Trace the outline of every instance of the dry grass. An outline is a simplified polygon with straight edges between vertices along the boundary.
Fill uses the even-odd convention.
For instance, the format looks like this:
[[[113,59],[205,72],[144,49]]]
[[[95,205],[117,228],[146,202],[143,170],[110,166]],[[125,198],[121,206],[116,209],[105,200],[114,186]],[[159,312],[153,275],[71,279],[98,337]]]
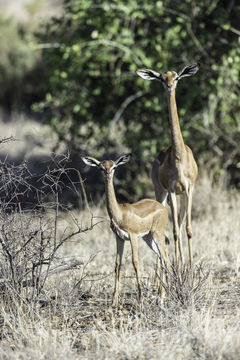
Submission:
[[[159,301],[154,284],[154,271],[155,257],[144,243],[140,244],[140,262],[144,296],[142,305],[138,303],[136,283],[131,261],[130,247],[127,243],[124,256],[120,294],[120,304],[118,308],[111,308],[111,300],[114,279],[115,241],[110,229],[105,209],[93,208],[94,216],[104,218],[102,222],[91,231],[76,238],[62,247],[60,256],[62,260],[77,259],[84,265],[49,277],[44,291],[38,301],[31,303],[18,302],[11,304],[1,301],[1,316],[0,320],[1,334],[0,359],[162,359],[236,359],[240,357],[240,279],[239,275],[240,249],[239,235],[240,231],[239,213],[240,197],[236,192],[224,192],[219,189],[212,189],[207,180],[199,181],[195,194],[193,227],[194,231],[193,245],[195,267],[193,284],[191,283],[186,267],[181,268],[180,276],[170,269],[167,287],[167,299],[163,304]],[[89,221],[89,213],[85,211],[76,214],[86,227]],[[63,231],[70,221],[64,213],[59,231]],[[172,242],[169,246],[170,259],[174,251]],[[185,250],[187,255],[187,247],[184,243]]]
[[[111,302],[114,278],[114,265],[116,249],[114,237],[109,227],[109,223],[105,208],[96,207],[92,208],[94,216],[104,220],[90,232],[79,235],[64,245],[58,254],[62,262],[77,259],[82,264],[76,268],[50,276],[39,298],[29,302],[22,298],[10,299],[1,287],[0,306],[0,359],[16,360],[41,359],[47,360],[104,359],[139,360],[144,359],[193,360],[197,359],[222,360],[235,360],[240,358],[240,223],[239,219],[240,195],[234,191],[225,192],[218,188],[213,189],[206,177],[198,181],[194,199],[193,228],[194,281],[192,285],[186,266],[182,268],[179,276],[170,267],[167,286],[167,297],[164,303],[160,302],[154,284],[155,256],[142,241],[139,251],[141,276],[143,287],[143,304],[138,304],[135,275],[131,263],[131,255],[130,244],[126,244],[123,262],[120,295],[120,306],[112,309]],[[11,159],[29,159],[48,156],[50,146],[54,140],[47,127],[43,128],[30,120],[26,120],[8,124],[1,123],[2,137],[11,135],[23,140],[15,143],[8,153]],[[68,226],[71,232],[72,222],[64,212],[58,230],[62,234]],[[74,214],[86,228],[89,224],[90,219],[87,210]],[[9,14],[17,12],[19,8],[13,0],[9,2]],[[24,17],[34,13],[35,8],[24,8]],[[174,252],[174,245],[172,240],[168,248],[171,260]],[[37,1],[26,0],[21,2],[37,5]],[[1,149],[2,158],[6,155],[6,146]],[[187,259],[187,247],[184,243],[185,257]],[[169,225],[169,234],[171,239],[171,225]],[[19,9],[18,18],[22,16]]]

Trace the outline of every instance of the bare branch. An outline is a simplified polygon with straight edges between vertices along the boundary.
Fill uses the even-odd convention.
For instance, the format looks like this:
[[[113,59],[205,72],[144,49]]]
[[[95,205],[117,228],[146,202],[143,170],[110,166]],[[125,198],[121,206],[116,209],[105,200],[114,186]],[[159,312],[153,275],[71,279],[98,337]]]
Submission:
[[[125,110],[131,102],[132,102],[148,93],[147,91],[140,91],[130,96],[125,99],[118,110],[114,116],[113,120],[112,118],[112,123],[117,123],[120,118]]]

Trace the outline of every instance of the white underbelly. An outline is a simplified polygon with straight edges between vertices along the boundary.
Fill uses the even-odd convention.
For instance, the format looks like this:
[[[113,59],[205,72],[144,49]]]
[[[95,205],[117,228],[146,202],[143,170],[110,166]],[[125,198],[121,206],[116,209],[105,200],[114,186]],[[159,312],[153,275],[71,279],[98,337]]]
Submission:
[[[150,231],[146,231],[148,232],[140,233],[136,236],[138,236],[138,238],[142,238],[150,233]]]
[[[130,240],[130,236],[128,232],[119,228],[118,229],[117,227],[116,232],[118,236],[119,237],[123,240],[127,240],[128,241]]]
[[[157,254],[161,261],[162,261],[160,247],[158,243],[154,238],[152,234],[151,230],[146,232],[137,234],[138,238],[143,238],[143,239],[152,250]],[[120,228],[117,224],[112,221],[111,224],[111,228],[115,235],[117,236],[124,241],[129,241],[130,239],[130,234],[126,231]]]
[[[128,231],[122,229],[118,226],[112,220],[111,226],[112,230],[115,234],[116,235],[123,240],[129,241],[130,239],[130,233],[129,235]],[[150,233],[149,231],[146,232],[137,234],[138,238],[142,238]]]

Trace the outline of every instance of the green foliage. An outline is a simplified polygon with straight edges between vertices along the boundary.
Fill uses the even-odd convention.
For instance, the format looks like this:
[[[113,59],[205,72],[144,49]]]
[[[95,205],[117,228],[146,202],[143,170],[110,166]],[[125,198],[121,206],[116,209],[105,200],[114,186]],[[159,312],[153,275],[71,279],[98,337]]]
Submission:
[[[44,25],[38,35],[39,45],[43,50],[43,58],[48,70],[48,77],[45,100],[34,107],[38,110],[43,111],[47,120],[57,132],[60,138],[76,149],[99,156],[116,152],[124,146],[133,152],[134,158],[131,169],[134,173],[145,170],[149,171],[153,158],[160,149],[169,145],[169,129],[166,99],[160,83],[144,81],[135,75],[136,68],[147,67],[160,72],[168,70],[178,70],[191,63],[200,62],[201,68],[196,76],[181,80],[177,90],[177,99],[182,130],[186,144],[191,146],[197,158],[207,161],[216,156],[218,164],[226,168],[232,163],[237,169],[237,164],[240,160],[239,139],[240,135],[239,102],[239,77],[240,67],[239,32],[237,28],[240,18],[240,8],[234,1],[226,5],[225,2],[201,0],[197,2],[159,1],[153,4],[146,0],[136,1],[65,0],[63,15],[59,18],[53,18]]]

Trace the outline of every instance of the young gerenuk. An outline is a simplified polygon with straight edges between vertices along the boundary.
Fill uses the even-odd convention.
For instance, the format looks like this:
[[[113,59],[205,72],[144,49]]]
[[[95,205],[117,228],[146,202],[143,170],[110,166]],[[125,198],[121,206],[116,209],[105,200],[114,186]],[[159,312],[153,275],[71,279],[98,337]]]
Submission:
[[[165,231],[168,219],[168,213],[165,207],[155,200],[149,199],[144,199],[132,204],[129,203],[119,204],[116,198],[113,182],[114,173],[117,167],[130,161],[131,154],[120,156],[116,161],[110,160],[99,161],[92,157],[85,156],[81,158],[88,166],[97,166],[102,172],[105,178],[106,198],[107,209],[110,218],[111,228],[115,235],[117,246],[117,250],[115,272],[115,284],[112,303],[114,307],[118,302],[118,291],[120,275],[120,271],[125,241],[130,241],[132,252],[132,261],[136,276],[138,287],[139,300],[141,300],[141,286],[139,272],[138,249],[138,239],[142,238],[147,244],[159,257],[161,265],[161,273],[162,281],[165,282],[165,274],[164,267],[167,268],[167,252],[164,245],[165,239]],[[164,289],[160,281],[159,288],[159,292],[162,297],[164,296]]]

